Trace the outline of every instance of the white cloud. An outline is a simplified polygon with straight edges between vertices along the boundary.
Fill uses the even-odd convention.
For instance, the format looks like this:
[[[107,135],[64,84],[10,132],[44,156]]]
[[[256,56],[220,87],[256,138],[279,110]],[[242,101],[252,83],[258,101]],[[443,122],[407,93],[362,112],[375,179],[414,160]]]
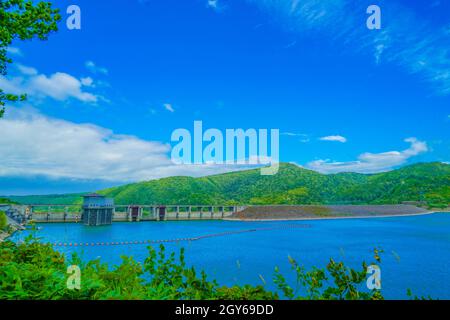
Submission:
[[[16,66],[22,75],[14,77],[8,79],[4,76],[0,76],[0,87],[6,92],[17,94],[21,94],[26,93],[30,96],[40,98],[50,97],[56,100],[63,101],[72,98],[77,99],[83,102],[92,103],[96,103],[99,97],[91,93],[85,92],[83,89],[84,86],[88,86],[86,78],[83,80],[79,80],[73,76],[62,72],[57,72],[49,76],[43,74],[39,74],[37,70],[31,67],[24,66],[20,64]]]
[[[58,72],[48,77],[42,74],[30,79],[29,84],[29,88],[32,93],[41,94],[45,96],[49,96],[57,100],[63,101],[69,98],[75,98],[84,102],[97,102],[97,97],[91,93],[83,92],[81,89],[82,85],[81,81],[70,75],[65,73]]]
[[[0,76],[0,88],[5,92],[13,94],[22,94],[24,93],[23,82],[24,81],[23,77],[15,77],[8,79],[4,76]]]
[[[411,9],[398,2],[379,0],[378,4],[382,9],[382,30],[369,31],[365,26],[367,3],[358,1],[346,0],[246,0],[274,16],[277,21],[290,32],[294,31],[301,34],[310,33],[314,35],[319,32],[332,41],[334,48],[339,47],[334,44],[342,43],[341,52],[348,52],[353,46],[355,54],[363,53],[372,55],[377,65],[385,62],[394,64],[403,68],[407,73],[419,75],[422,79],[432,84],[439,94],[450,94],[450,37],[448,37],[448,27],[439,29],[430,21],[425,20]]]
[[[313,170],[324,173],[352,172],[365,173],[374,173],[388,171],[396,167],[405,163],[410,158],[428,151],[427,144],[414,138],[409,138],[404,141],[411,144],[408,149],[401,151],[391,151],[377,154],[371,153],[365,153],[360,155],[356,161],[344,162],[331,162],[328,160],[319,160],[308,163],[306,167]]]
[[[85,63],[85,67],[91,72],[95,74],[99,73],[102,74],[107,75],[109,72],[107,68],[98,66],[92,61],[86,61]]]
[[[207,6],[211,8],[217,9],[218,7],[218,0],[208,0],[207,2]]]
[[[237,170],[246,168],[246,166],[206,165],[174,165],[170,158],[170,145],[157,142],[143,140],[134,136],[117,134],[108,129],[90,124],[79,124],[59,119],[46,117],[33,109],[9,107],[5,118],[1,119],[0,132],[0,177],[20,177],[43,176],[50,178],[63,178],[68,179],[113,181],[118,183],[140,181],[178,175],[201,176]]]
[[[167,103],[163,105],[166,110],[172,113],[176,111],[174,109],[172,105],[172,104]]]
[[[345,137],[338,135],[333,135],[331,136],[327,136],[319,138],[319,140],[324,141],[329,141],[345,143],[347,142],[347,139]]]
[[[90,87],[93,86],[93,79],[90,77],[84,77],[86,78],[81,78],[80,81],[82,85]]]

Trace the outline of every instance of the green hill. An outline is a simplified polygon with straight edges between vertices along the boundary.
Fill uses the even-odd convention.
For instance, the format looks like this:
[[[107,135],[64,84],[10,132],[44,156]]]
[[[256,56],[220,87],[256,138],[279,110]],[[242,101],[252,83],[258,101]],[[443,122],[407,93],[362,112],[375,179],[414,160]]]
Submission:
[[[76,194],[42,195],[18,196],[7,196],[8,200],[13,201],[20,204],[33,204],[37,205],[42,204],[56,204],[54,205],[63,204],[82,204],[82,196],[86,193],[76,193]]]
[[[7,204],[13,204],[15,203],[10,200],[11,199],[5,198],[0,198],[0,205]]]
[[[406,201],[424,201],[435,204],[450,204],[450,165],[442,163],[421,163],[384,173],[368,175],[352,173],[344,173],[325,175],[290,164],[281,164],[279,174],[272,176],[262,176],[259,169],[243,171],[198,178],[186,177],[173,177],[126,185],[99,191],[100,193],[114,198],[117,204],[260,204],[396,204]],[[82,194],[71,194],[69,195],[47,196],[13,197],[9,199],[23,203],[51,203],[59,204],[80,203]]]

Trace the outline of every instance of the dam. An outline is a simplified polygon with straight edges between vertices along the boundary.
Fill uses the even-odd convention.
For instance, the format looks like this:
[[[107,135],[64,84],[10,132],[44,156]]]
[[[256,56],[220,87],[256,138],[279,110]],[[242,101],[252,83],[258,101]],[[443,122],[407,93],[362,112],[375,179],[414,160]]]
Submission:
[[[242,206],[238,206],[184,205],[112,205],[112,222],[119,222],[163,221],[190,220],[220,220],[226,218],[243,211],[246,207]],[[19,222],[27,222],[32,221],[38,223],[59,223],[63,222],[70,223],[81,223],[83,218],[83,212],[82,205],[76,205],[39,204],[35,205],[9,205],[6,211],[8,216]]]
[[[304,220],[346,218],[360,218],[419,215],[431,212],[425,208],[405,204],[391,205],[271,205],[264,206],[258,205],[183,205],[112,205],[107,209],[112,211],[112,222],[173,221],[204,220],[240,220],[244,221],[279,220]],[[9,205],[3,209],[9,217],[20,223],[25,223],[31,221],[38,223],[83,223],[83,205],[45,204],[36,204],[34,205]]]

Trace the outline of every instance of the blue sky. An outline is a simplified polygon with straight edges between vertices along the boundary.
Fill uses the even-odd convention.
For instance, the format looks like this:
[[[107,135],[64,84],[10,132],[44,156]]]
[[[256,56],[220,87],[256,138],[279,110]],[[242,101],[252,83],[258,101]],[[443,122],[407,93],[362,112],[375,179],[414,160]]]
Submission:
[[[3,160],[0,164],[0,194],[54,193],[91,190],[119,184],[173,175],[203,175],[221,172],[231,169],[218,166],[195,167],[175,166],[169,161],[171,132],[179,127],[191,129],[195,120],[202,120],[205,128],[254,128],[281,129],[280,145],[281,161],[291,162],[326,173],[345,171],[378,172],[421,161],[450,161],[450,30],[449,3],[444,1],[256,0],[164,0],[84,1],[78,0],[73,2],[81,8],[81,30],[68,30],[65,25],[67,1],[55,1],[64,14],[59,31],[44,42],[13,43],[9,51],[14,60],[7,77],[0,78],[0,87],[11,92],[27,92],[30,98],[24,105],[10,107],[0,126],[0,146]],[[382,11],[382,30],[368,30],[366,8],[372,4],[378,4]]]

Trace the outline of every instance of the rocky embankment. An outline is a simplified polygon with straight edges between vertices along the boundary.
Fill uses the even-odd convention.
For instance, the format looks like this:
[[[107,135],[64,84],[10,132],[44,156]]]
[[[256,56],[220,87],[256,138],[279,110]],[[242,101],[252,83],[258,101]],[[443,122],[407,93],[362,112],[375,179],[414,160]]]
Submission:
[[[0,230],[0,242],[1,242],[9,236],[9,233],[5,232]]]
[[[15,232],[19,230],[21,230],[25,229],[25,227],[19,224],[11,218],[7,217],[8,221],[8,224],[7,231],[1,231],[0,229],[0,242],[3,241]]]
[[[319,219],[342,218],[351,218],[399,216],[415,215],[429,213],[426,209],[410,205],[332,205],[314,206],[251,206],[240,212],[232,215],[229,219],[244,220],[296,220]]]

